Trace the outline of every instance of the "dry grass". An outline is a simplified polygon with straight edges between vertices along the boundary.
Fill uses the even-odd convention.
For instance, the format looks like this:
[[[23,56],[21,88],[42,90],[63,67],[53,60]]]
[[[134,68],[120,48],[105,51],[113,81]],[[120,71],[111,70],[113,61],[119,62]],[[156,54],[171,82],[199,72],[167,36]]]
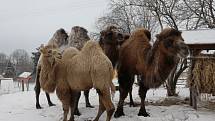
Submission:
[[[199,93],[209,93],[207,94],[215,93],[215,59],[213,58],[211,58],[204,56],[206,58],[198,59],[197,60],[196,58],[194,67],[192,71],[193,76],[191,80],[192,80],[193,85],[198,89]]]

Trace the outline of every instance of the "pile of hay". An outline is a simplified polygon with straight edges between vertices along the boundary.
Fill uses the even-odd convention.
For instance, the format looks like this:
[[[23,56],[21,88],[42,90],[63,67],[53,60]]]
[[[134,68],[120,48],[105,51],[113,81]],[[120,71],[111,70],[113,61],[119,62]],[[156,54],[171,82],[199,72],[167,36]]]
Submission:
[[[210,56],[200,56],[196,58],[198,59],[193,60],[195,61],[194,67],[192,71],[192,75],[193,75],[191,78],[193,86],[195,86],[200,94],[201,93],[215,94],[215,58]]]

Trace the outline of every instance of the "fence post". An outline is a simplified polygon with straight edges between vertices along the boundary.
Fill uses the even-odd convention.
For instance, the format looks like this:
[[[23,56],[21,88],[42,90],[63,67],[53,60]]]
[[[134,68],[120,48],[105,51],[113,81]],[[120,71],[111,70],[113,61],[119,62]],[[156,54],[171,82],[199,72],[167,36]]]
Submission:
[[[22,91],[24,91],[24,80],[22,80]]]

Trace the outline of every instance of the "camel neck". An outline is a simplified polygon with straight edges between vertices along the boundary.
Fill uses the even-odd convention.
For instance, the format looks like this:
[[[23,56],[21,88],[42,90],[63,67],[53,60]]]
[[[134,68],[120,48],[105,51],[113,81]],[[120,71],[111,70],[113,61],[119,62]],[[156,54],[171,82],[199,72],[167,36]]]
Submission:
[[[155,45],[150,49],[148,54],[147,57],[147,67],[146,74],[144,76],[147,81],[145,81],[145,85],[150,88],[157,88],[162,84],[163,84],[174,67],[176,63],[175,58],[174,56],[169,55],[163,51],[159,47],[158,43],[155,43],[158,45]]]

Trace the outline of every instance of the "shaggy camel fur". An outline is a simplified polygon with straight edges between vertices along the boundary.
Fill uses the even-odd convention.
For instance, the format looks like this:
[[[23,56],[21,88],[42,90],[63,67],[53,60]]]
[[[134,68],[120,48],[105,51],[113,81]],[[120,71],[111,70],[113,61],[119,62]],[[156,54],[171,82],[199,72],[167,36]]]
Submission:
[[[170,28],[164,29],[161,33],[157,35],[157,40],[152,47],[149,42],[150,40],[146,33],[149,33],[149,31],[143,28],[142,28],[133,32],[129,39],[123,44],[120,50],[118,77],[120,93],[120,99],[118,105],[117,110],[114,115],[114,117],[119,117],[124,115],[123,109],[123,105],[124,101],[127,96],[129,91],[132,87],[133,81],[133,75],[137,74],[141,75],[141,79],[139,82],[139,93],[141,100],[141,107],[139,111],[139,116],[149,116],[145,109],[145,105],[144,103],[147,91],[150,88],[157,88],[164,83],[170,73],[177,63],[176,63],[179,58],[185,58],[188,54],[188,46],[185,44],[180,31]]]
[[[89,35],[88,37],[88,32],[85,28],[78,26],[74,26],[73,28],[72,26],[71,32],[68,38],[68,43],[69,47],[74,47],[78,49],[79,50],[81,50],[85,43],[89,40],[90,40]],[[89,99],[89,90],[85,90],[84,92],[86,107],[88,107],[92,108],[94,107],[90,104]],[[77,112],[74,114],[81,115],[78,109],[78,103],[80,101],[77,101],[77,106],[76,110],[77,109],[75,112]],[[78,100],[79,100],[80,96],[81,96],[81,92],[80,92]]]
[[[106,109],[107,113],[107,121],[111,121],[110,120],[114,111],[114,106],[111,100],[110,88],[113,93],[116,90],[112,82],[113,74],[113,68],[110,60],[106,57],[98,43],[90,40],[85,45],[80,52],[74,48],[69,48],[64,51],[62,60],[60,54],[55,51],[50,46],[42,47],[40,49],[42,57],[41,70],[45,73],[40,73],[40,78],[44,77],[50,85],[56,87],[56,92],[63,105],[64,115],[64,121],[67,121],[67,117],[70,107],[71,113],[70,121],[74,121],[74,111],[76,103],[77,97],[79,91],[87,90],[93,87],[96,89],[99,95],[99,110],[97,115],[94,121],[98,121],[99,118]]]
[[[41,109],[42,107],[40,106],[39,99],[41,85],[42,87],[46,93],[46,95],[48,102],[49,106],[53,106],[56,105],[51,102],[49,94],[46,92],[51,92],[54,90],[52,89],[47,88],[49,89],[47,89],[43,87],[44,85],[43,83],[47,80],[39,80],[40,77],[39,76],[41,70],[41,66],[40,63],[41,57],[40,57],[37,65],[36,74],[35,82],[36,82],[35,88],[36,100],[36,107],[37,109]],[[61,48],[62,51],[68,43],[67,39],[68,37],[68,36],[64,29],[61,28],[59,29],[54,33],[53,37],[49,40],[48,45],[60,47],[58,48]],[[46,85],[45,87],[47,87]]]

